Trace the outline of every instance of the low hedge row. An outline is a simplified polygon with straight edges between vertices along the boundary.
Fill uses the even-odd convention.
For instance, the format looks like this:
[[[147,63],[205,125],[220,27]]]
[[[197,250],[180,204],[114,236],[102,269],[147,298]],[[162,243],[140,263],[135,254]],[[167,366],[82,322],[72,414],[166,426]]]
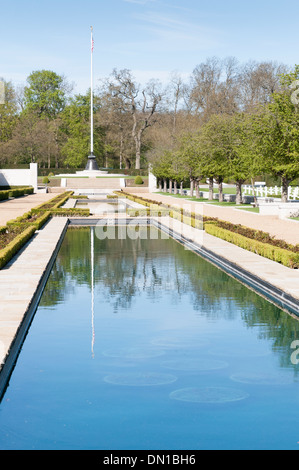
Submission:
[[[0,191],[0,201],[9,199],[10,196],[9,195],[10,191],[8,190],[3,190],[5,191]]]
[[[1,190],[0,193],[0,201],[5,200],[6,200],[13,197],[15,198],[20,197],[26,195],[33,194],[34,190],[34,188],[32,187],[26,187],[22,188],[12,189],[5,190]]]
[[[30,212],[26,213],[22,216],[15,219],[7,222],[7,226],[9,227],[20,226],[20,225],[25,227],[28,226],[35,226],[38,231],[47,221],[51,216],[51,212],[49,211],[42,211],[36,214],[34,214],[30,211]]]
[[[26,228],[25,229],[25,230],[14,238],[4,249],[0,250],[0,269],[6,265],[7,263],[33,235],[36,231],[36,227],[34,226],[30,226]]]
[[[206,233],[215,236],[233,244],[247,250],[255,253],[259,255],[282,264],[290,268],[299,268],[299,253],[295,253],[285,249],[276,247],[267,243],[264,243],[260,241],[251,239],[237,233],[219,227],[215,224],[206,224],[205,229]]]
[[[50,214],[54,216],[68,217],[69,216],[88,217],[90,214],[90,209],[72,208],[55,208],[50,210]]]
[[[56,209],[63,205],[69,198],[69,197],[73,195],[72,191],[64,193],[58,195],[52,199],[33,208],[31,212],[34,214],[41,212],[39,211],[47,210],[51,210]]]
[[[132,208],[128,208],[126,212],[130,217],[150,216],[159,217],[164,216],[168,216],[169,214],[169,210],[165,209],[161,208],[163,209],[157,208],[159,209],[150,208],[138,209]]]

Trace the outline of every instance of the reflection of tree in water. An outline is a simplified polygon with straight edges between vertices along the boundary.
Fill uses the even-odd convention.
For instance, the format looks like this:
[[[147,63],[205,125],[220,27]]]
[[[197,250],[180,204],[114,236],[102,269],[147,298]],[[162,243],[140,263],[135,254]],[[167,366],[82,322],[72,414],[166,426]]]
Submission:
[[[185,249],[174,240],[130,239],[119,240],[116,231],[116,239],[99,240],[95,236],[95,288],[98,296],[102,296],[111,303],[116,314],[120,308],[129,309],[140,295],[146,295],[156,304],[167,292],[173,305],[183,308],[186,296],[198,315],[203,315],[213,320],[222,319],[233,320],[240,314],[248,328],[257,328],[258,338],[271,340],[274,351],[279,353],[281,364],[290,367],[290,345],[293,339],[299,338],[299,322],[211,264]],[[72,293],[75,285],[91,285],[90,227],[68,230],[51,275],[51,281],[47,285],[42,301],[42,305],[54,305]]]
[[[129,239],[116,242],[112,240],[107,240],[104,247],[102,242],[98,242],[96,256],[96,279],[101,279],[100,283],[104,285],[106,289],[101,290],[101,295],[103,295],[113,303],[115,311],[119,308],[129,308],[137,297],[145,294],[153,302],[157,302],[168,292],[172,294],[172,302],[177,303],[180,301],[181,291],[185,292],[188,288],[187,282],[189,277],[184,274],[179,277],[177,266],[177,259],[173,254],[171,248],[160,240],[131,240]]]
[[[71,276],[65,271],[65,267],[61,264],[59,258],[54,265],[51,272],[47,285],[44,291],[40,302],[40,306],[45,307],[50,307],[55,305],[64,301],[68,298],[74,293],[75,289],[75,284],[73,281]]]
[[[69,230],[66,235],[56,260],[54,264],[47,284],[42,296],[40,306],[53,306],[60,302],[62,302],[74,292],[76,285],[81,284],[90,284],[91,279],[90,272],[90,251],[89,238],[90,228],[76,230]]]

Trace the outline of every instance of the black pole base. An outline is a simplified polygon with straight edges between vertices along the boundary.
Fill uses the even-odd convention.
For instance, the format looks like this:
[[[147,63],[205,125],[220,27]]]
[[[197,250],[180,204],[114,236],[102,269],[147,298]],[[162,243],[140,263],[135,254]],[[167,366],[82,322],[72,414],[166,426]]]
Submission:
[[[96,161],[95,157],[93,153],[90,153],[92,154],[88,157],[88,161],[86,166],[85,171],[99,171],[99,168]]]

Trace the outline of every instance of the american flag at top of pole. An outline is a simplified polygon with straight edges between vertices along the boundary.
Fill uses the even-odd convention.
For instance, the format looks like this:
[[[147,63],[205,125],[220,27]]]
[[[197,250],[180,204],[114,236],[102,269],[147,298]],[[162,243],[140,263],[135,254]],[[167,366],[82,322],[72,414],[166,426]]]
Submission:
[[[94,50],[94,46],[93,31],[93,27],[91,27],[91,50],[92,54]]]

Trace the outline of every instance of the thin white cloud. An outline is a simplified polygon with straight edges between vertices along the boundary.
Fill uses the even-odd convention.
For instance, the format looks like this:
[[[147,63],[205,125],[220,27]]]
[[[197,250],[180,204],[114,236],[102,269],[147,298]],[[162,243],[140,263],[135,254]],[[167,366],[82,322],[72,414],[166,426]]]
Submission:
[[[201,51],[223,46],[223,32],[213,28],[209,28],[198,23],[187,19],[181,19],[176,16],[174,16],[152,12],[134,14],[135,20],[139,21],[139,26],[142,30],[147,32],[147,37],[140,35],[139,44],[143,43],[143,46],[146,42],[152,47],[156,46],[160,51],[164,50],[195,51]],[[140,41],[143,36],[144,40]]]
[[[157,1],[155,0],[122,0],[127,3],[131,3],[143,5]]]

